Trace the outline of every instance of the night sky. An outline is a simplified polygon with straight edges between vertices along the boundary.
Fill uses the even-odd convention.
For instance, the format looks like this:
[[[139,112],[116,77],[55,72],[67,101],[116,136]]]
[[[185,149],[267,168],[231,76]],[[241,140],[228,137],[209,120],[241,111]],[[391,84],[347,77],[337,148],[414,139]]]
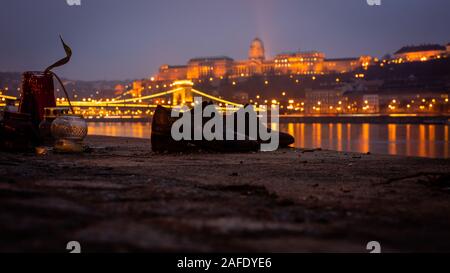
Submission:
[[[225,55],[238,59],[245,59],[252,39],[258,36],[264,41],[267,55],[271,57],[280,52],[302,50],[321,50],[329,57],[348,57],[366,54],[377,56],[392,53],[404,45],[430,43],[447,44],[450,40],[449,14],[450,0],[383,0],[380,7],[367,6],[366,0],[82,0],[82,5],[78,7],[67,5],[66,0],[0,0],[0,71],[41,70],[64,54],[57,35],[62,34],[68,44],[73,48],[74,54],[72,61],[65,67],[55,71],[67,78],[83,80],[103,80],[144,78],[156,73],[161,64],[185,64],[191,57]]]

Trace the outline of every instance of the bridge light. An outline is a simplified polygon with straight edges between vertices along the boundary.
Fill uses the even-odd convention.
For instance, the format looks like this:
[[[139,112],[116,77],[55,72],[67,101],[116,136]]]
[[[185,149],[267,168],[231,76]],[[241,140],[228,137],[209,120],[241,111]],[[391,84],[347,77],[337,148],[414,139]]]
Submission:
[[[188,80],[179,80],[181,81],[177,81],[173,82],[173,86],[181,86],[185,85],[192,86],[195,84],[192,81]]]

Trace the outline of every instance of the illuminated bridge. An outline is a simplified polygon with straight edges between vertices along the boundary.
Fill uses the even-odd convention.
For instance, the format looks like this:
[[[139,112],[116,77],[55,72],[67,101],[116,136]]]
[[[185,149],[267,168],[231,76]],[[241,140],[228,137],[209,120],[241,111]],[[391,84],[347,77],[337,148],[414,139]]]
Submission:
[[[90,100],[75,101],[71,100],[71,104],[77,114],[82,114],[88,118],[138,118],[152,114],[152,109],[160,105],[167,107],[174,107],[182,105],[194,106],[194,97],[202,97],[215,102],[219,105],[222,110],[225,107],[242,107],[243,105],[214,96],[193,88],[193,83],[190,81],[177,81],[172,84],[173,89],[149,95],[123,99],[116,98],[112,99],[94,100]],[[70,102],[64,99],[57,99],[57,107],[68,107]],[[0,103],[4,104],[5,99],[17,100],[17,98],[12,96],[0,95]],[[160,98],[166,98],[170,96],[169,100],[160,100],[161,103],[154,103],[154,100]]]

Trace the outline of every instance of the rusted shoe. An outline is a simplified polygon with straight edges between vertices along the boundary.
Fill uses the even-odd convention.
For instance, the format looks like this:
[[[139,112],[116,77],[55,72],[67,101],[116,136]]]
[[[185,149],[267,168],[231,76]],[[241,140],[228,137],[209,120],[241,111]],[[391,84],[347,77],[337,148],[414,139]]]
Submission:
[[[237,124],[238,120],[239,112],[245,112],[246,109],[253,115],[256,116],[257,132],[257,141],[260,143],[268,143],[269,141],[262,140],[260,133],[260,127],[264,131],[271,133],[278,133],[279,137],[279,147],[284,148],[288,147],[294,143],[296,139],[292,135],[282,132],[278,132],[266,127],[260,120],[257,116],[256,112],[254,111],[253,107],[247,109],[247,107],[251,105],[247,104],[242,108],[237,111],[238,112],[233,113],[234,119],[235,131],[237,131]],[[250,134],[249,130],[250,122],[250,115],[245,115],[245,132],[242,132],[248,137]]]
[[[212,118],[203,117],[203,111],[205,107],[213,103],[204,102],[200,105],[196,106],[202,115],[202,123],[199,125],[194,122],[194,113],[196,108],[191,109],[189,112],[183,114],[189,114],[191,118],[191,140],[181,140],[177,141],[173,139],[171,132],[172,126],[180,118],[171,118],[171,109],[159,106],[156,109],[153,117],[151,139],[152,149],[155,152],[190,152],[202,150],[216,152],[248,152],[257,151],[260,147],[259,142],[252,140],[220,140],[216,139],[212,140],[206,140],[203,136],[204,125]],[[197,134],[202,136],[201,139],[192,139]],[[237,139],[236,134],[233,132],[235,139]]]

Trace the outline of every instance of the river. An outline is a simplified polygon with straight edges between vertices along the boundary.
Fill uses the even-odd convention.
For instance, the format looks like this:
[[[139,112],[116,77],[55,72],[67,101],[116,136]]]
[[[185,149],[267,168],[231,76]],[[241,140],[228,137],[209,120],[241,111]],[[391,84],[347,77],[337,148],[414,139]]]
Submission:
[[[343,124],[339,123],[335,124],[329,123],[289,123],[285,124],[280,124],[281,131],[287,132],[295,136],[296,140],[294,146],[301,148],[320,148],[341,151],[349,151],[365,153],[370,152],[376,154],[383,154],[424,157],[433,158],[449,158],[450,154],[449,147],[449,136],[450,126],[446,125],[398,124],[355,124],[347,123]],[[90,122],[88,125],[88,131],[90,135],[99,135],[123,137],[146,138],[150,138],[151,130],[151,124],[144,122]]]

